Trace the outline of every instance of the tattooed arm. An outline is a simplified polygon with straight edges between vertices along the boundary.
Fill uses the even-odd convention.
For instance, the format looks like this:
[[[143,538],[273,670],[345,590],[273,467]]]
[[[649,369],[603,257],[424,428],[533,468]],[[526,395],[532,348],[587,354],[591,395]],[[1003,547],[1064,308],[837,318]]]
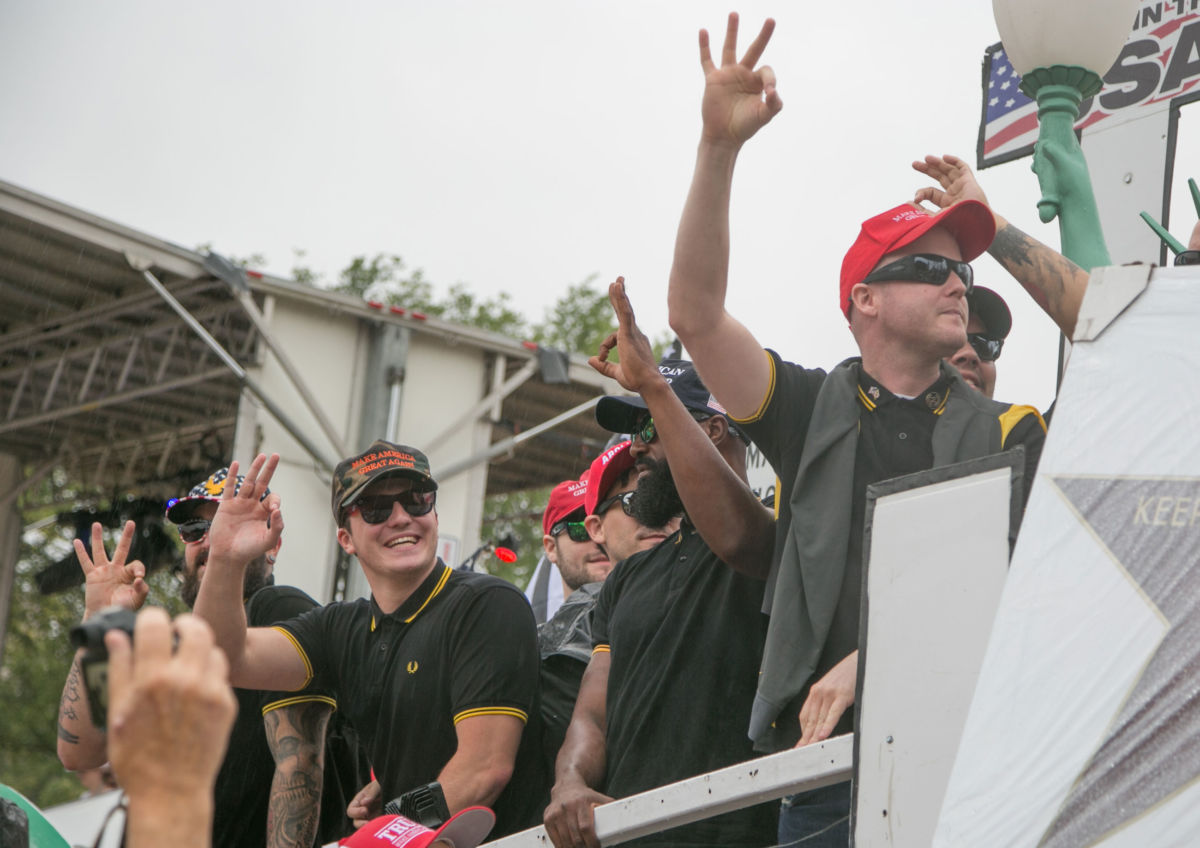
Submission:
[[[83,617],[85,621],[108,606],[117,605],[136,610],[142,607],[149,589],[144,579],[145,567],[139,560],[128,560],[135,530],[134,522],[126,521],[111,560],[107,554],[102,525],[95,522],[91,528],[91,555],[81,540],[74,540],[74,548],[85,578],[85,607]],[[64,767],[73,771],[99,767],[107,761],[106,737],[102,728],[96,727],[91,718],[79,660],[83,653],[81,649],[75,655],[61,696],[59,709],[57,753]]]
[[[310,848],[314,843],[319,820],[323,782],[325,733],[333,709],[328,700],[312,700],[268,710],[263,716],[267,740],[276,764],[271,790],[267,822],[267,848]]]
[[[1018,229],[992,210],[996,225],[996,236],[988,252],[1013,276],[1057,325],[1069,340],[1072,336],[1088,278],[1087,272],[1058,252]],[[919,189],[914,198],[917,203],[927,200],[941,208],[969,199],[988,204],[987,198],[968,165],[957,157],[947,155],[941,157],[929,156],[912,164],[914,169],[936,180],[942,188],[926,187]]]
[[[996,236],[988,251],[1022,286],[1055,323],[1068,339],[1072,339],[1079,311],[1088,280],[1088,274],[1071,260],[1025,233],[997,215],[996,219],[997,229]]]

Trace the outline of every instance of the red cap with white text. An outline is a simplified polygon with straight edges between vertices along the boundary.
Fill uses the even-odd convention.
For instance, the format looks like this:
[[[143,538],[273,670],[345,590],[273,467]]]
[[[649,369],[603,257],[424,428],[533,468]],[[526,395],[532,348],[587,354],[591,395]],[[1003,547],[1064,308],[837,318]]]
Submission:
[[[958,244],[963,262],[970,262],[989,247],[995,235],[995,219],[986,205],[974,200],[963,200],[935,214],[910,203],[903,204],[864,221],[859,236],[843,258],[839,288],[840,308],[849,320],[850,290],[865,278],[885,256],[912,243],[936,227],[944,228]]]
[[[374,819],[337,844],[351,848],[424,848],[439,840],[445,841],[455,848],[477,848],[493,827],[495,820],[493,812],[485,807],[476,806],[463,809],[435,831],[399,815],[386,815]]]

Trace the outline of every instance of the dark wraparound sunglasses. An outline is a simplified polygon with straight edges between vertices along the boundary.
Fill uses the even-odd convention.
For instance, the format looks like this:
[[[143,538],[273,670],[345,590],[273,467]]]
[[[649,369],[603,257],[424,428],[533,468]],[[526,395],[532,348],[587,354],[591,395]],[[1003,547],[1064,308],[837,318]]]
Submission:
[[[581,543],[589,541],[590,537],[583,522],[575,522],[562,520],[556,523],[551,527],[550,534],[553,538],[560,535],[565,531],[572,542]]]
[[[632,503],[637,490],[633,490],[607,498],[598,504],[594,514],[599,516],[604,514],[611,508],[619,502],[623,510],[626,515],[631,515]]]
[[[1174,257],[1174,266],[1183,266],[1200,265],[1200,250],[1186,250],[1179,253]]]
[[[952,272],[956,274],[969,292],[973,286],[973,271],[969,263],[951,259],[940,255],[922,253],[905,256],[868,274],[861,282],[866,283],[890,281],[920,283],[934,285],[943,285],[949,278]]]
[[[652,417],[647,415],[635,423],[631,438],[635,440],[639,439],[646,444],[652,443],[657,437],[657,430]],[[714,413],[703,413],[689,409],[688,411],[692,418],[698,422],[702,422],[714,417]]]
[[[201,541],[208,532],[211,526],[211,521],[206,519],[193,519],[180,523],[177,527],[181,539],[186,543],[195,543]]]
[[[992,338],[979,334],[968,334],[967,338],[969,343],[981,361],[988,362],[995,361],[1000,355],[1003,345],[1003,340]]]
[[[380,524],[388,520],[392,513],[394,504],[399,503],[409,516],[418,517],[426,515],[434,508],[436,501],[436,490],[408,490],[402,492],[361,496],[348,510],[358,511],[364,522],[373,525]]]

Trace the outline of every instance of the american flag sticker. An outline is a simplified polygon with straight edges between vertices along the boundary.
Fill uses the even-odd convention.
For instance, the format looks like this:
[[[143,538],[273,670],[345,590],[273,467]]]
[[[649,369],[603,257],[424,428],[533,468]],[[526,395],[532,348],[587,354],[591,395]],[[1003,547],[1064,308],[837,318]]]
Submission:
[[[997,43],[985,52],[983,72],[983,112],[977,153],[978,167],[983,168],[1031,154],[1038,135],[1037,103],[1018,90],[1021,78],[1012,67],[1001,44]]]
[[[1097,123],[1107,128],[1200,98],[1200,0],[1143,0],[1133,17],[1131,33],[1114,64],[1104,75],[1104,85],[1098,94],[1080,103],[1080,116],[1075,125],[1077,132],[1087,134]],[[1019,91],[1020,76],[1015,72],[1001,43],[986,49],[982,69],[982,113],[977,148],[977,168],[984,168],[1032,154],[1038,131],[1036,103]]]

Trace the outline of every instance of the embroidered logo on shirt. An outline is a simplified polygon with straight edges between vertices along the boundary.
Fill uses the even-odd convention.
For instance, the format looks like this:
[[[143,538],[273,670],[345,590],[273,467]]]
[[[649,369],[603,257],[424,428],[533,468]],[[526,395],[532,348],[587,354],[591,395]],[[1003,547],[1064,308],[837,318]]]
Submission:
[[[408,662],[406,668],[408,673],[411,675],[416,673],[419,667],[418,661],[413,660]]]
[[[880,396],[880,389],[876,386],[873,385],[868,388],[867,393],[872,399],[877,401]]]

